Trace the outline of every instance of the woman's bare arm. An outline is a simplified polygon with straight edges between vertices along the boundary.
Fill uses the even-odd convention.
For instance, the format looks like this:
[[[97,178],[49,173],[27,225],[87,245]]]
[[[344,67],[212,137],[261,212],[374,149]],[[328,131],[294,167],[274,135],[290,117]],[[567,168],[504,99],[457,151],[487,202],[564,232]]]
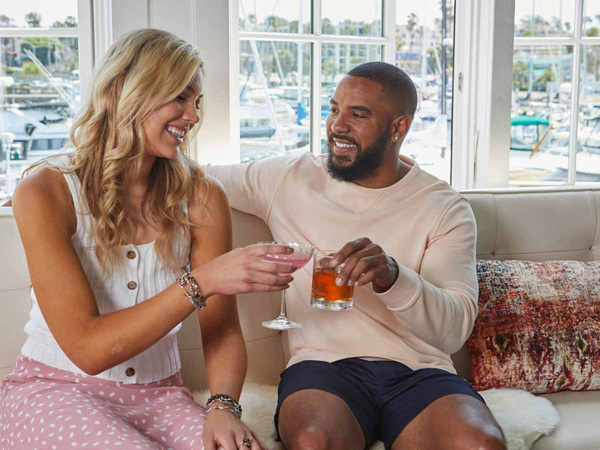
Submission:
[[[57,343],[73,363],[88,374],[98,374],[127,360],[149,348],[195,310],[176,282],[157,295],[137,305],[105,315],[100,315],[93,292],[71,240],[76,228],[76,217],[64,176],[60,173],[45,169],[20,181],[13,198],[13,210],[25,250],[31,279],[41,311]],[[195,257],[194,265],[203,265],[194,271],[202,291],[207,297],[222,292],[228,294],[240,292],[281,290],[289,280],[282,280],[276,273],[289,271],[286,264],[260,263],[259,253],[285,251],[271,246],[266,248],[251,247],[229,253],[209,262],[210,256]],[[225,246],[217,244],[209,253],[214,256]],[[216,297],[215,306],[222,301]]]
[[[100,315],[92,290],[71,240],[76,228],[76,217],[63,174],[45,169],[20,181],[13,198],[13,209],[25,251],[32,282],[41,311],[56,341],[71,361],[88,374],[96,374],[121,363],[140,353],[159,340],[193,311],[193,307],[177,285],[173,285],[156,296],[136,306],[106,315]]]
[[[235,398],[239,398],[246,371],[246,350],[240,326],[235,295],[214,295],[207,303],[206,307],[198,313],[201,326],[205,362],[208,382],[211,392],[227,394]],[[201,281],[204,275],[200,266],[232,250],[232,227],[230,206],[223,188],[216,180],[209,180],[209,195],[205,211],[200,204],[190,205],[189,216],[191,221],[201,225],[192,229],[192,249],[191,264],[193,269],[200,267],[198,277]]]

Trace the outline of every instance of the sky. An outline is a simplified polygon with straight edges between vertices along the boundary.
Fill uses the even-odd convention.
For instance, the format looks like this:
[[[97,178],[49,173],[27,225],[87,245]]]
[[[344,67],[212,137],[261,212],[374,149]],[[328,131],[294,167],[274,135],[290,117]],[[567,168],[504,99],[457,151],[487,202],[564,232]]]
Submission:
[[[41,27],[48,27],[57,21],[64,21],[67,16],[72,16],[77,17],[77,0],[0,0],[0,14],[3,14],[15,20],[14,24],[18,26],[27,26],[23,16],[30,12],[36,12],[41,14],[42,18]]]
[[[25,25],[24,16],[29,12],[34,11],[42,14],[42,26],[49,26],[56,21],[62,21],[69,15],[77,16],[77,0],[0,0],[0,14],[4,14],[14,19],[16,25]],[[370,21],[381,15],[379,0],[322,0],[323,10],[323,17],[327,17],[335,23],[348,19],[356,21],[361,20]],[[253,14],[256,8],[259,20],[271,14],[276,5],[275,14],[291,20],[297,20],[299,16],[299,7],[303,8],[304,21],[309,20],[310,0],[241,0],[247,14]],[[560,17],[561,5],[562,9],[563,22],[573,22],[576,0],[515,0],[515,15],[517,19],[531,15],[535,8],[536,15],[541,15],[548,20],[553,16]],[[441,17],[440,0],[397,0],[396,11],[397,24],[405,24],[407,16],[413,11],[419,18],[421,23],[426,20],[431,26],[435,17]],[[600,0],[585,0],[585,14],[592,17],[600,13]]]
[[[323,18],[328,18],[334,23],[342,22],[347,19],[355,21],[364,21],[369,22],[381,16],[380,0],[322,0]],[[310,0],[242,0],[243,8],[247,14],[254,14],[255,8],[259,21],[272,14],[275,6],[275,15],[291,20],[298,20],[300,7],[302,7],[305,22],[309,17]],[[440,0],[398,0],[396,7],[396,18],[398,24],[406,24],[409,13],[414,12],[420,19],[420,23],[426,20],[429,25],[433,26],[433,19],[441,16]],[[242,14],[242,8],[240,8],[240,17]]]
[[[515,12],[516,22],[519,23],[520,19],[532,15],[535,10],[535,15],[539,15],[549,21],[553,17],[561,17],[561,5],[562,7],[562,23],[569,22],[572,26],[574,22],[576,0],[515,0]],[[592,17],[595,21],[595,15],[600,14],[600,0],[585,0],[584,7],[584,15]]]

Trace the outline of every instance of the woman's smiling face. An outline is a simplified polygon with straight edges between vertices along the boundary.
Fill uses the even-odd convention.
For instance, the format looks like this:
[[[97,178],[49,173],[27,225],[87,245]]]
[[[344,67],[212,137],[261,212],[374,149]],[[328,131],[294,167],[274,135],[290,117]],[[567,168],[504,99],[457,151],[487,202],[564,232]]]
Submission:
[[[143,123],[146,154],[153,156],[172,159],[178,155],[179,148],[186,134],[200,120],[199,110],[202,94],[202,76],[199,72],[192,82],[174,99],[156,108]]]

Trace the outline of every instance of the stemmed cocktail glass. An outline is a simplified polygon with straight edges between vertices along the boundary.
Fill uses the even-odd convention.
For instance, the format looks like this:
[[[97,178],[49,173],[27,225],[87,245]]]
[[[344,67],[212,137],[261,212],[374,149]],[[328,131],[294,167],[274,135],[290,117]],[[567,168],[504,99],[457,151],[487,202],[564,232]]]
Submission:
[[[266,254],[261,258],[265,261],[290,263],[295,265],[297,270],[306,265],[310,260],[313,254],[314,249],[311,245],[292,242],[278,242],[261,242],[261,244],[272,244],[285,245],[294,249],[294,252],[290,254]],[[286,315],[285,289],[283,290],[281,300],[281,309],[280,314],[277,318],[270,321],[262,322],[262,325],[267,328],[280,330],[300,328],[301,324],[290,321]],[[293,272],[282,274],[287,276]]]

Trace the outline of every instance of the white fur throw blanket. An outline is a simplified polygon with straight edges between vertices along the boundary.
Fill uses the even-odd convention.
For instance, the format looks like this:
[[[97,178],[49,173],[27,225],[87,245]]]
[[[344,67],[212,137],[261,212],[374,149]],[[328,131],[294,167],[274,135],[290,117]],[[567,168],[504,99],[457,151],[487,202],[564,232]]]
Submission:
[[[544,398],[535,396],[525,391],[509,389],[491,389],[491,390],[479,392],[482,396],[505,434],[508,450],[529,450],[534,441],[543,435],[548,435],[559,424],[559,417],[558,413],[550,401]],[[277,401],[277,386],[245,384],[240,402],[243,406],[243,418],[245,423],[258,434],[269,449],[274,450],[284,449],[279,442],[275,442],[275,431],[273,423],[273,418]],[[195,401],[203,405],[209,397],[208,391],[194,392]],[[385,446],[381,442],[377,442],[369,450],[383,450]]]

